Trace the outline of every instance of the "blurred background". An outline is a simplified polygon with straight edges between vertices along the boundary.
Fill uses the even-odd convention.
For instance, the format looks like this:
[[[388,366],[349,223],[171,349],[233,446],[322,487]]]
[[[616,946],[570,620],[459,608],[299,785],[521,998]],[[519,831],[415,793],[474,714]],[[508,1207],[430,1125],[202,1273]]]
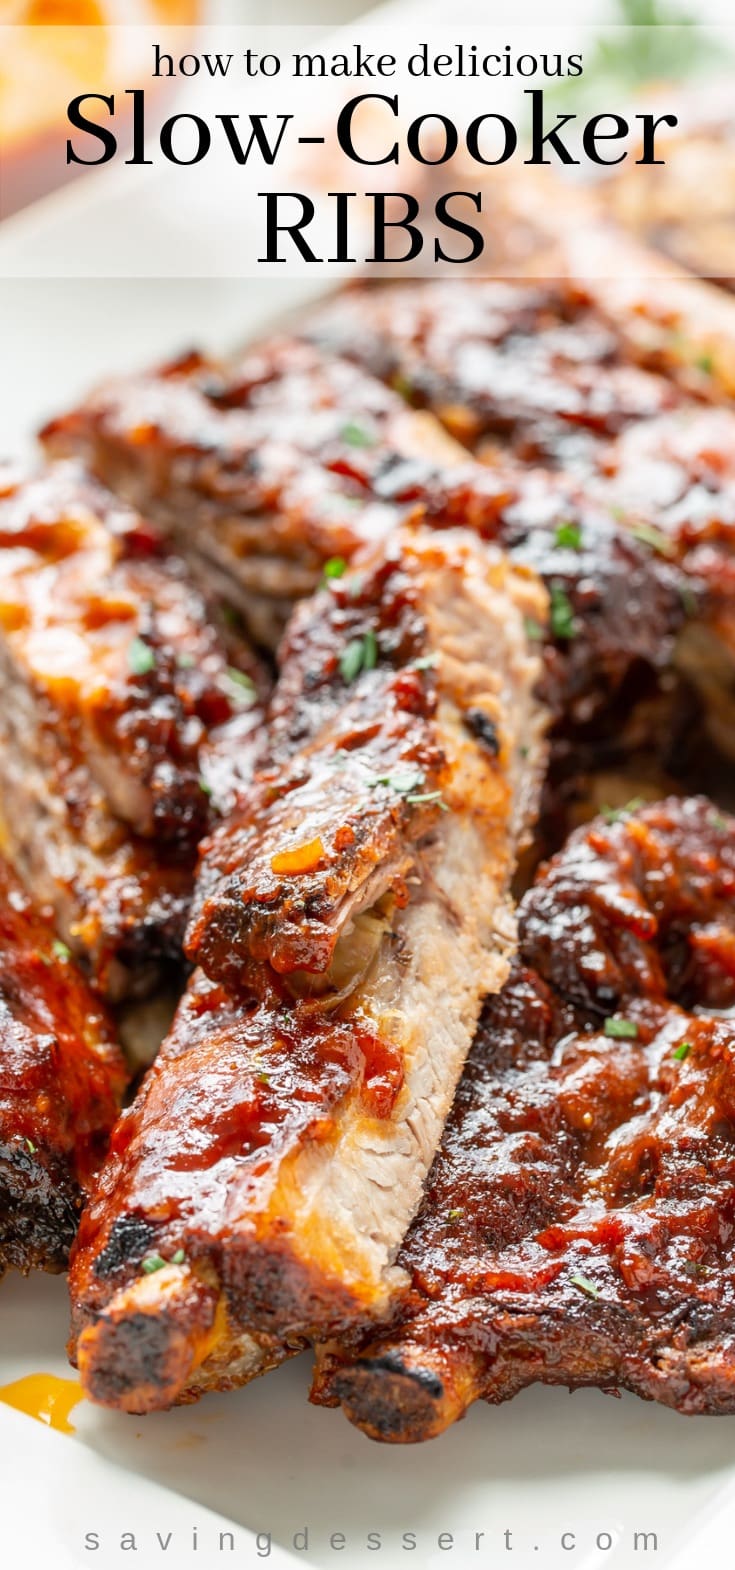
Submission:
[[[70,98],[99,82],[111,63],[122,87],[136,85],[136,69],[143,71],[115,29],[130,24],[200,25],[230,23],[335,25],[370,10],[367,0],[274,0],[265,13],[261,0],[0,0],[0,217],[5,218],[49,191],[57,183],[62,163],[54,153],[59,138],[65,135],[65,110]],[[72,165],[65,168],[65,179],[77,178],[84,170]]]
[[[10,217],[59,185],[84,175],[83,165],[65,164],[66,108],[71,98],[106,83],[108,91],[141,86],[174,99],[176,83],[150,82],[149,45],[142,30],[130,24],[179,26],[183,29],[237,23],[271,27],[334,27],[381,9],[400,18],[407,0],[279,0],[217,0],[0,0],[0,220]],[[586,49],[584,79],[574,91],[591,91],[597,108],[607,88],[636,92],[653,84],[697,76],[711,78],[722,66],[721,49],[704,48],[702,23],[735,24],[735,0],[545,0],[515,0],[511,9],[504,0],[475,0],[470,20],[505,32],[524,24],[543,26],[617,24],[618,41],[611,35]],[[721,189],[731,211],[735,112],[730,102],[725,128],[721,103],[717,108],[717,130],[709,133],[708,158],[718,142],[727,144],[727,179]],[[449,16],[445,0],[413,0],[411,22],[455,24],[471,0],[455,0]],[[695,208],[701,203],[701,167],[687,152]],[[131,130],[117,104],[115,117],[119,143],[129,145]],[[672,31],[666,24],[688,24]],[[661,34],[671,35],[668,49]]]

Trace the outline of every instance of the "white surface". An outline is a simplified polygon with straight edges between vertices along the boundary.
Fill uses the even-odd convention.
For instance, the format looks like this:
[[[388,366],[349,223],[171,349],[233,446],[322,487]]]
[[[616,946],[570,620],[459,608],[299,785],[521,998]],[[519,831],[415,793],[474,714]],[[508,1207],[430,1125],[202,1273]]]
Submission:
[[[19,1498],[15,1481],[25,1475],[29,1444],[38,1451],[30,1486],[37,1492],[39,1467],[46,1481],[40,1490],[65,1563],[110,1567],[166,1563],[152,1536],[173,1531],[177,1566],[257,1563],[257,1551],[238,1538],[235,1555],[217,1553],[217,1535],[228,1523],[206,1520],[203,1507],[288,1545],[293,1533],[309,1529],[309,1550],[293,1556],[302,1565],[394,1570],[401,1566],[508,1566],[512,1569],[639,1570],[640,1565],[694,1570],[699,1533],[707,1531],[709,1566],[723,1566],[733,1518],[728,1493],[735,1457],[735,1423],[683,1418],[630,1397],[616,1401],[597,1392],[530,1391],[502,1409],[477,1406],[463,1423],[432,1444],[398,1450],[370,1444],[336,1413],[307,1407],[308,1361],[305,1357],[239,1393],[209,1396],[194,1406],[140,1420],[82,1405],[71,1416],[78,1429],[75,1439],[45,1433],[28,1419],[0,1410],[0,1454],[5,1491],[0,1546],[5,1547],[9,1524],[30,1549],[41,1527],[26,1483]],[[66,1303],[63,1281],[14,1279],[4,1284],[0,1309],[0,1384],[38,1370],[63,1374]],[[632,1552],[633,1531],[657,1532],[659,1553]],[[119,1551],[119,1532],[134,1531],[139,1548],[135,1561]],[[84,1533],[100,1532],[101,1552],[83,1553]],[[399,1548],[403,1531],[417,1533],[416,1554]],[[608,1532],[615,1542],[610,1550],[595,1550],[595,1535]],[[436,1539],[443,1531],[454,1535],[454,1551],[439,1550]],[[380,1531],[384,1546],[379,1552],[366,1548],[369,1531]],[[329,1535],[340,1532],[348,1539],[344,1550],[329,1550]],[[576,1551],[561,1550],[561,1533],[576,1533]],[[199,1532],[199,1557],[189,1549],[194,1526]],[[473,1549],[475,1531],[486,1533],[480,1554]],[[142,1486],[142,1478],[161,1486],[160,1494]],[[512,1531],[510,1553],[504,1548],[504,1531]]]
[[[199,1405],[142,1420],[80,1406],[75,1438],[63,1438],[0,1406],[0,1475],[3,1481],[0,1564],[115,1567],[255,1565],[285,1563],[241,1533],[234,1553],[217,1551],[218,1532],[228,1526],[209,1511],[284,1543],[308,1526],[310,1547],[292,1556],[298,1564],[354,1570],[472,1566],[533,1570],[639,1570],[642,1565],[672,1570],[729,1565],[735,1493],[735,1421],[685,1418],[628,1397],[616,1402],[595,1392],[531,1391],[500,1410],[477,1406],[464,1423],[428,1446],[398,1450],[371,1445],[335,1413],[307,1407],[308,1360],[301,1360],[236,1395],[208,1396]],[[90,282],[5,282],[0,295],[0,418],[5,452],[27,448],[33,427],[76,397],[95,379],[178,352],[193,342],[221,347],[263,327],[294,301],[277,283],[221,281]],[[63,1373],[67,1314],[63,1281],[11,1279],[0,1292],[0,1385],[36,1371]],[[12,244],[57,245],[83,193],[80,185],[14,224]],[[658,1553],[633,1552],[634,1531],[658,1534]],[[99,1531],[103,1547],[93,1554],[82,1548],[86,1531]],[[136,1553],[119,1551],[122,1531],[136,1533]],[[415,1553],[400,1548],[403,1531],[418,1534]],[[135,208],[116,212],[116,221],[135,227]],[[366,1546],[370,1530],[383,1534],[380,1552]],[[562,1551],[561,1533],[576,1533],[576,1549]],[[453,1550],[438,1548],[438,1533],[454,1534]],[[345,1533],[345,1549],[329,1549],[331,1533]],[[594,1547],[599,1532],[612,1535],[610,1550]],[[155,1533],[172,1536],[166,1550],[156,1544]],[[486,1533],[475,1552],[474,1532]]]

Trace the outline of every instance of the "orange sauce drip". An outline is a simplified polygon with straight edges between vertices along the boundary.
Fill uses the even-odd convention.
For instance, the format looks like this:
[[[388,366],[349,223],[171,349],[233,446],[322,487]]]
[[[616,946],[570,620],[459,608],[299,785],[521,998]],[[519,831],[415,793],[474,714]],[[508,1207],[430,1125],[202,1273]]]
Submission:
[[[70,1413],[83,1398],[82,1388],[78,1380],[62,1378],[51,1374],[39,1373],[29,1375],[4,1386],[0,1386],[0,1402],[26,1414],[56,1431],[69,1434],[76,1432],[74,1426],[69,1420]]]

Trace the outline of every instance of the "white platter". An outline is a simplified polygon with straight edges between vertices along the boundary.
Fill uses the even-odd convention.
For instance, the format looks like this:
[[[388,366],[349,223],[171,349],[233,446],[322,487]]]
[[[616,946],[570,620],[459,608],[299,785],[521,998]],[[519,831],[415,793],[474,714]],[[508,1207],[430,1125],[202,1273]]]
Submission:
[[[140,1420],[79,1405],[73,1415],[75,1435],[59,1436],[0,1404],[0,1476],[4,1485],[0,1533],[0,1564],[111,1567],[282,1565],[388,1570],[509,1566],[509,1570],[641,1570],[693,1570],[694,1564],[729,1565],[735,1507],[735,1420],[687,1419],[627,1397],[537,1389],[498,1410],[478,1405],[457,1428],[427,1446],[397,1450],[371,1445],[337,1414],[307,1407],[308,1359],[301,1359],[238,1394],[207,1397],[197,1406]],[[7,453],[28,449],[31,433],[46,416],[70,403],[96,378],[162,358],[197,342],[216,348],[237,342],[304,297],[304,285],[204,280],[10,281],[0,293],[0,428]],[[5,1281],[0,1296],[0,1386],[36,1372],[68,1375],[63,1351],[67,1316],[64,1282],[57,1279]],[[0,271],[8,275],[27,245],[58,244],[96,183],[90,179],[0,230]],[[104,210],[123,229],[136,222],[120,184]],[[235,1533],[235,1547],[219,1550],[219,1532]],[[123,1532],[135,1534],[136,1551],[120,1549]],[[417,1534],[415,1551],[400,1546],[403,1532]],[[85,1533],[98,1533],[100,1549],[84,1549]],[[272,1549],[257,1541],[250,1533],[272,1533]],[[635,1533],[657,1534],[646,1552]],[[308,1527],[308,1550],[292,1543]],[[330,1534],[344,1534],[344,1546],[330,1546]],[[370,1532],[381,1534],[381,1547],[369,1546]]]

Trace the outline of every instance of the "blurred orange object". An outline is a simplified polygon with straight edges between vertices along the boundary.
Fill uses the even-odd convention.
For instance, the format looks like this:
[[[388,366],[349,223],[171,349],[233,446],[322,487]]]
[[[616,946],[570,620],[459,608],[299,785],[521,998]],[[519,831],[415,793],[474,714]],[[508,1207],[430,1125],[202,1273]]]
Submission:
[[[5,217],[84,169],[65,163],[66,111],[69,101],[82,91],[108,92],[137,85],[146,75],[142,57],[138,61],[134,33],[115,31],[124,24],[152,25],[159,23],[188,26],[200,20],[200,0],[0,0],[0,21],[5,28],[0,59],[0,217]]]

